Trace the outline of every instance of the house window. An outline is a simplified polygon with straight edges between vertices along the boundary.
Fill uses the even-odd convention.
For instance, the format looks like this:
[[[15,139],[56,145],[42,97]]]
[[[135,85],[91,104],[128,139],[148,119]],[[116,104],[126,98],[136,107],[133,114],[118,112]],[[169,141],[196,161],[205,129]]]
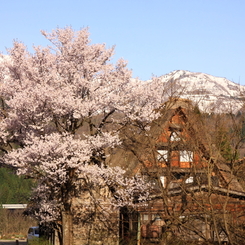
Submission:
[[[193,152],[189,151],[180,151],[180,162],[193,162]]]
[[[173,131],[170,136],[170,140],[171,142],[174,141],[180,141],[181,139],[178,133],[174,131]]]
[[[168,160],[168,151],[166,150],[157,150],[157,160],[160,162],[167,162]]]
[[[194,180],[193,176],[191,176],[184,181],[186,182],[184,183],[189,184],[194,182]]]
[[[166,177],[164,176],[160,176],[160,180],[162,184],[163,187],[166,187]]]
[[[149,219],[149,215],[147,214],[143,214],[143,219],[144,221],[148,221]]]

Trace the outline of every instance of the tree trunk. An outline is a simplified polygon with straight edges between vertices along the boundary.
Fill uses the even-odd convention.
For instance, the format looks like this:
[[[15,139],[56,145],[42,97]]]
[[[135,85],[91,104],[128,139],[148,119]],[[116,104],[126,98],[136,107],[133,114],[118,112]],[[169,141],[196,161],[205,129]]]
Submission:
[[[72,245],[73,243],[72,220],[72,216],[70,212],[66,211],[62,212],[62,244],[63,245]]]

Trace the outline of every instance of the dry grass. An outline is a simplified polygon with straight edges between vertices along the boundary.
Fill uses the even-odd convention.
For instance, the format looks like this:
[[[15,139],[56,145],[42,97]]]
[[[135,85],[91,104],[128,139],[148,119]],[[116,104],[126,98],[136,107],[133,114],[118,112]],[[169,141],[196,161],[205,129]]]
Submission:
[[[22,210],[8,210],[1,208],[0,209],[0,238],[3,239],[21,239],[26,238],[29,227],[33,226],[37,226],[36,221],[29,217],[23,215]]]

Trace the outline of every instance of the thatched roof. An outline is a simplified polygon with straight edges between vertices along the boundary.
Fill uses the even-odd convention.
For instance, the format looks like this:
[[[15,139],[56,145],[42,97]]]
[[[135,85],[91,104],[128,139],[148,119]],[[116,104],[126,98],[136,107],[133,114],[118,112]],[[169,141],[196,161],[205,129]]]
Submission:
[[[128,175],[133,175],[137,173],[146,170],[147,166],[146,165],[147,161],[156,161],[156,157],[154,152],[160,135],[163,134],[166,127],[170,127],[174,129],[179,129],[184,126],[191,136],[191,140],[194,148],[200,150],[200,156],[213,166],[213,170],[219,178],[222,178],[222,186],[217,186],[217,188],[228,190],[231,192],[241,193],[245,193],[242,187],[235,176],[232,174],[231,170],[225,162],[221,155],[214,151],[213,147],[206,136],[202,124],[203,123],[200,119],[199,114],[195,111],[191,101],[183,99],[173,98],[164,104],[159,110],[161,113],[161,117],[150,123],[150,131],[144,130],[138,125],[129,125],[122,130],[121,133],[122,145],[114,149],[110,149],[110,157],[107,159],[110,166],[120,166],[125,169]],[[180,115],[185,124],[186,125],[179,125],[171,122],[171,118],[177,114]],[[212,155],[212,152],[215,152],[215,159]],[[158,144],[163,144],[165,143],[158,142]],[[159,166],[155,165],[159,169]]]

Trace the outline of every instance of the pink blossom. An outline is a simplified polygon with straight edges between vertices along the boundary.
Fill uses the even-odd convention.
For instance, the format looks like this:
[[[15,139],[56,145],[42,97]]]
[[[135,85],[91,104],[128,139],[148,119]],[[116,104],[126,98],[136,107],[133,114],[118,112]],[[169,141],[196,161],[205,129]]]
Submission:
[[[132,178],[126,177],[124,172],[120,167],[112,168],[105,165],[105,149],[113,147],[120,144],[118,132],[121,126],[133,120],[139,120],[146,123],[159,116],[155,111],[165,99],[159,86],[159,81],[156,79],[146,85],[136,79],[131,79],[131,71],[127,69],[125,61],[119,60],[115,65],[110,62],[115,48],[108,48],[103,44],[90,44],[88,28],[76,32],[69,28],[63,29],[57,29],[50,33],[43,31],[42,34],[51,42],[51,46],[45,47],[34,47],[34,53],[30,53],[22,43],[15,41],[12,48],[8,50],[8,57],[1,55],[0,70],[0,76],[1,82],[0,95],[5,101],[7,105],[2,112],[2,119],[0,123],[0,136],[2,141],[14,147],[3,159],[6,163],[15,167],[18,174],[29,176],[38,180],[38,186],[34,193],[39,200],[36,214],[41,220],[50,221],[59,219],[61,211],[71,204],[73,199],[83,195],[85,189],[91,189],[91,202],[96,203],[103,199],[103,195],[98,195],[97,199],[92,195],[97,189],[109,191],[108,204],[116,208],[128,205],[134,205],[134,199],[136,195],[143,201],[148,197],[148,187],[139,175]]]

